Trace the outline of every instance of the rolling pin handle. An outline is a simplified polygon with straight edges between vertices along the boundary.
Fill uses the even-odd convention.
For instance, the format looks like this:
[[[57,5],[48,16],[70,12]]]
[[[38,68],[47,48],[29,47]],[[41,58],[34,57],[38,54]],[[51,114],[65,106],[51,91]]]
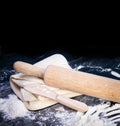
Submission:
[[[16,71],[24,74],[38,77],[43,78],[44,74],[42,70],[40,70],[40,68],[28,63],[20,61],[18,61],[14,63],[13,67]]]

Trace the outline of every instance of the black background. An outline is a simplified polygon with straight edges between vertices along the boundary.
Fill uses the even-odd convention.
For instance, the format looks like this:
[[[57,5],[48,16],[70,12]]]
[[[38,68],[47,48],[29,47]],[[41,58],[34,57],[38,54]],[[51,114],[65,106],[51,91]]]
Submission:
[[[47,11],[43,13],[43,11],[38,11],[36,7],[34,12],[31,8],[27,11],[20,12],[21,8],[17,13],[14,9],[13,12],[10,11],[11,9],[6,12],[3,17],[1,13],[0,43],[0,47],[2,51],[2,54],[6,54],[14,52],[17,53],[22,53],[25,55],[41,55],[47,52],[56,50],[59,52],[66,52],[79,57],[80,56],[116,56],[114,57],[120,56],[120,48],[119,41],[120,43],[119,26],[119,16],[118,12],[119,12],[117,7],[113,8],[113,6],[108,6],[108,2],[106,5],[103,3],[101,4],[105,6],[102,8],[97,5],[92,8],[90,5],[87,9],[85,4],[84,10],[79,7],[71,10],[71,7],[66,11],[61,12],[61,8],[57,11],[51,8]]]
[[[1,39],[0,47],[1,55],[4,55],[12,53],[18,53],[31,56],[38,55],[42,55],[46,53],[50,53],[55,52],[62,53],[64,52],[74,56],[80,57],[81,56],[104,56],[109,57],[113,56],[116,57],[120,56],[120,48],[119,43],[115,43],[114,41],[109,41],[110,39],[106,42],[98,40],[95,41],[97,42],[87,39],[86,43],[84,40],[78,39],[69,39],[71,38],[65,39],[45,39],[37,38],[33,39],[35,38],[22,39],[16,38],[18,39],[11,38],[9,39]]]
[[[68,23],[67,25],[67,23],[62,26],[62,24],[54,24],[54,22],[51,24],[44,24],[46,25],[39,24],[38,26],[38,21],[35,25],[35,22],[31,24],[27,23],[19,24],[7,24],[3,26],[8,26],[1,29],[0,45],[1,55],[4,55],[12,53],[20,53],[26,55],[32,56],[37,55],[42,55],[48,52],[57,52],[62,53],[64,52],[74,56],[80,57],[81,56],[92,56],[99,57],[97,56],[108,57],[116,57],[120,56],[120,43],[119,45],[120,39],[118,29],[118,27],[115,22],[109,22],[108,20],[101,23],[101,21],[97,22],[92,22],[84,21],[78,25],[74,23],[72,26]],[[46,27],[41,27],[44,26]]]

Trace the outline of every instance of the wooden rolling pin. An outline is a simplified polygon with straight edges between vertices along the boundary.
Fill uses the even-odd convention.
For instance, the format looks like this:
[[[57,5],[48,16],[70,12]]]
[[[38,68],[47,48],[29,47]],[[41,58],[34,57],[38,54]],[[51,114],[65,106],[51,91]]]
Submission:
[[[120,81],[114,79],[101,76],[88,73],[84,72],[76,71],[72,69],[69,69],[57,66],[49,65],[45,71],[46,72],[41,71],[40,68],[37,67],[27,63],[20,61],[18,61],[14,63],[14,69],[18,72],[24,73],[24,74],[36,76],[44,79],[44,81],[46,84],[46,85],[55,87],[63,89],[69,90],[83,94],[95,97],[120,103]]]

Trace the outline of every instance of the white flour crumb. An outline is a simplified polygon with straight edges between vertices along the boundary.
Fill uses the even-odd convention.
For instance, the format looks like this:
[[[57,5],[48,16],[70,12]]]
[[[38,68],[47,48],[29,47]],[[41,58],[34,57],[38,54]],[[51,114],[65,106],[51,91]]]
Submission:
[[[80,70],[80,69],[85,67],[86,66],[80,65],[76,67],[75,70]]]
[[[9,95],[9,97],[7,98],[0,98],[0,111],[4,113],[4,118],[7,119],[13,119],[18,117],[31,116],[28,114],[30,114],[28,110],[26,108],[22,102],[23,101],[21,101],[14,95]],[[32,117],[31,118],[32,120]]]
[[[118,67],[119,69],[120,65],[119,63],[117,67]]]
[[[120,74],[114,71],[111,71],[111,74],[116,77],[120,78]]]
[[[103,68],[101,72],[110,72],[111,70],[111,68],[105,68],[104,70]]]

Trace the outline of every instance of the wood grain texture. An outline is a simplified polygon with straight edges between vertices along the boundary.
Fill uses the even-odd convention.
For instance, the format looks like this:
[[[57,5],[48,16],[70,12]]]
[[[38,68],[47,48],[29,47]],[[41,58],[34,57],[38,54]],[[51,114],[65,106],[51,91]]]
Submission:
[[[47,85],[60,88],[63,89],[69,90],[92,96],[105,99],[108,100],[114,101],[116,102],[120,102],[120,81],[118,80],[113,79],[105,77],[92,74],[73,70],[67,69],[61,67],[55,66],[48,66],[44,75],[44,80]]]

